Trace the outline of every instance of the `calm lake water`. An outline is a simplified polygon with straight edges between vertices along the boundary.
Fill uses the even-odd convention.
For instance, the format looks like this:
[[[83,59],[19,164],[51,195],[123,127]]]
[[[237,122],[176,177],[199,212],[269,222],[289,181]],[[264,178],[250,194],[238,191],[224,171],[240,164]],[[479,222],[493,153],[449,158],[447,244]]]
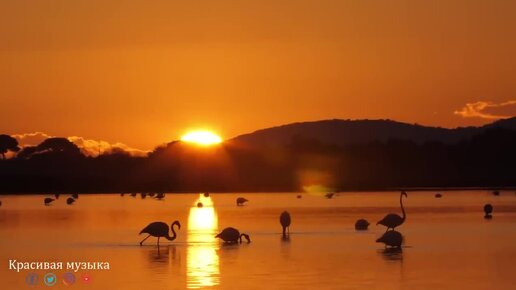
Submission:
[[[110,263],[111,270],[78,271],[77,278],[87,273],[91,278],[89,285],[78,281],[72,287],[81,289],[276,289],[514,289],[516,282],[516,196],[515,191],[502,191],[499,197],[485,191],[444,191],[441,199],[434,198],[435,192],[409,192],[405,204],[408,220],[397,229],[405,236],[405,246],[402,253],[386,253],[383,246],[374,242],[385,231],[385,227],[374,224],[386,214],[392,212],[400,214],[399,192],[342,193],[332,199],[317,195],[303,194],[299,200],[296,194],[212,194],[207,198],[199,194],[167,194],[164,200],[116,195],[81,195],[75,205],[65,205],[67,196],[63,195],[50,206],[43,206],[43,196],[0,196],[3,204],[0,208],[0,289],[29,289],[25,281],[28,271],[18,273],[8,270],[8,260],[29,261],[106,261]],[[175,241],[162,240],[158,251],[155,238],[149,238],[141,248],[138,243],[146,236],[137,233],[150,222],[161,220],[169,224],[178,219],[182,226]],[[226,246],[213,236],[228,225],[251,235],[252,243]],[[287,209],[292,217],[289,240],[282,240],[279,214]],[[372,222],[367,232],[355,232],[354,223],[360,217]],[[486,202],[494,205],[493,220],[483,219],[483,206]],[[245,206],[237,207],[234,201],[240,195],[250,200]],[[53,288],[68,288],[59,281]],[[59,278],[67,270],[55,271]],[[199,200],[204,204],[203,208],[195,207]],[[48,288],[41,284],[30,288]],[[42,277],[47,271],[36,271]]]

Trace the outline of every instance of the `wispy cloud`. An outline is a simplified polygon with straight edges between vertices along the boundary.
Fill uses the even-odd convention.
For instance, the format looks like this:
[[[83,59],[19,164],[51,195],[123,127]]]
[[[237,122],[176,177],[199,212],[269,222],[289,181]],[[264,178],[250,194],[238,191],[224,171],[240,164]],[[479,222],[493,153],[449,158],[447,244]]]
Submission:
[[[495,119],[503,119],[512,117],[516,115],[516,100],[510,100],[505,102],[500,103],[496,103],[485,101],[480,101],[472,103],[467,103],[461,110],[454,111],[454,114],[459,115],[465,118],[478,118],[494,120]],[[512,113],[510,112],[512,109]]]
[[[110,143],[106,141],[100,140],[87,139],[82,137],[76,136],[72,136],[68,137],[68,141],[69,140],[77,145],[86,155],[91,156],[96,156],[100,153],[109,153],[121,150],[126,152],[134,156],[142,156],[147,155],[148,151],[133,148],[123,143],[118,142],[116,143]]]
[[[87,139],[79,136],[71,136],[66,138],[76,144],[82,151],[85,155],[90,156],[97,156],[100,152],[101,154],[114,152],[122,150],[134,156],[142,156],[146,155],[149,151],[142,150],[135,148],[129,146],[123,143],[118,142],[114,143],[110,143],[106,141],[100,140]],[[32,133],[15,134],[11,136],[17,139],[21,147],[32,146],[37,145],[47,138],[56,137],[42,132],[34,132]]]

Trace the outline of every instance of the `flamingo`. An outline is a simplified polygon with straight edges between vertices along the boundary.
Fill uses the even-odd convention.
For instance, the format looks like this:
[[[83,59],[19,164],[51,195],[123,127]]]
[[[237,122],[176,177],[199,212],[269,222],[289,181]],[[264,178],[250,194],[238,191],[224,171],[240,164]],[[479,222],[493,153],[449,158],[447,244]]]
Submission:
[[[289,227],[291,223],[291,219],[290,214],[286,211],[285,211],[281,213],[280,218],[280,222],[282,226],[282,230],[283,236],[286,236],[286,232],[288,228],[288,235],[289,233]]]
[[[336,194],[334,192],[330,192],[330,193],[325,194],[325,197],[329,199],[334,198],[332,197]]]
[[[242,236],[246,239],[249,244],[251,241],[249,235],[248,235],[244,233],[240,234],[240,232],[236,229],[231,227],[227,227],[221,232],[215,236],[215,238],[219,238],[223,240],[226,243],[235,243],[239,242],[242,243]]]
[[[169,236],[169,228],[167,224],[163,222],[155,222],[151,223],[143,229],[141,230],[139,234],[146,233],[149,235],[140,242],[140,246],[142,246],[144,241],[150,237],[151,236],[156,237],[158,238],[157,242],[158,248],[159,246],[159,241],[161,237],[163,237],[171,241],[175,240],[177,236],[173,226],[177,225],[179,231],[181,227],[180,222],[176,220],[171,224],[170,228],[172,232],[173,236]]]
[[[380,242],[385,244],[386,248],[388,246],[392,247],[401,248],[402,243],[403,241],[403,237],[400,232],[393,230],[392,231],[388,231],[383,234],[382,237],[378,238],[375,242]]]
[[[377,222],[377,226],[379,224],[383,225],[387,227],[387,231],[390,229],[394,230],[397,226],[399,226],[405,222],[406,218],[406,214],[403,205],[402,198],[403,196],[408,197],[405,191],[400,192],[400,204],[402,212],[402,217],[397,214],[391,213],[387,214],[383,219]]]
[[[485,204],[484,206],[484,210],[485,214],[484,218],[489,219],[493,218],[492,217],[491,213],[493,212],[493,206],[490,204]]]
[[[78,199],[79,197],[80,196],[76,193],[72,194],[72,196],[74,199]]]
[[[159,200],[163,199],[165,196],[165,194],[161,192],[159,193],[157,193],[155,198]]]
[[[236,201],[237,206],[241,206],[244,205],[245,202],[248,202],[248,200],[242,197],[238,197]]]
[[[52,198],[45,198],[44,200],[44,204],[46,205],[50,205],[50,203],[51,203],[56,200]]]
[[[360,219],[356,221],[355,225],[355,229],[358,230],[367,230],[370,224],[367,220],[363,219]]]
[[[438,193],[436,193],[435,196],[435,198],[442,198],[442,194]]]
[[[54,195],[56,199],[59,199],[60,195],[59,193],[55,193]]]
[[[205,198],[206,197],[209,197],[211,195],[207,192],[203,194]]]
[[[68,198],[66,202],[67,202],[68,206],[69,205],[73,204],[76,200],[75,199],[70,197],[71,198]]]

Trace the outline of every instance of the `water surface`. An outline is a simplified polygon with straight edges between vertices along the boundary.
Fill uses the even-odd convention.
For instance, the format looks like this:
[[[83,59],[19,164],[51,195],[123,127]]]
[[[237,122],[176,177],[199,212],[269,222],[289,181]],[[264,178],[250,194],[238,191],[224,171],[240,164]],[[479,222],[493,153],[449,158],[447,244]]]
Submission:
[[[110,271],[80,271],[76,275],[89,274],[92,280],[89,284],[76,283],[73,287],[88,289],[353,289],[509,289],[516,284],[514,272],[516,260],[516,193],[507,191],[496,197],[485,191],[444,192],[441,199],[434,198],[434,192],[410,192],[405,202],[407,221],[398,229],[405,237],[405,247],[401,253],[385,252],[383,246],[374,242],[386,229],[374,224],[388,212],[400,213],[398,192],[342,193],[332,199],[317,195],[303,194],[299,200],[296,193],[211,194],[209,198],[198,194],[167,194],[164,200],[116,195],[81,195],[76,204],[68,206],[64,195],[51,206],[43,206],[43,196],[0,196],[0,252],[2,289],[26,289],[25,272],[8,271],[8,260],[29,261],[109,261]],[[150,222],[161,220],[169,224],[178,219],[182,226],[175,241],[162,240],[159,250],[155,238],[149,238],[141,248],[138,243],[146,236],[137,233]],[[226,246],[213,237],[216,233],[229,225],[251,235],[252,243]],[[284,210],[289,210],[293,220],[288,239],[282,238],[278,215]],[[370,231],[356,232],[353,226],[358,217],[371,221]],[[494,219],[484,220],[482,209],[486,202],[494,205]],[[234,201],[239,195],[251,200],[245,206],[237,207]],[[197,202],[202,202],[205,207],[197,208]],[[55,288],[67,288],[59,282]],[[33,271],[43,276],[46,271]],[[57,271],[58,276],[67,271]]]

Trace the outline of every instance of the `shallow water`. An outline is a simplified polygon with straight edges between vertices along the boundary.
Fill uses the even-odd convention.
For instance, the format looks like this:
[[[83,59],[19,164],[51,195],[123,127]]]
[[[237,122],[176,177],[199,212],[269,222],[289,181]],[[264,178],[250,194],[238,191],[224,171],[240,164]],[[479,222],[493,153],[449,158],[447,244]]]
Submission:
[[[398,192],[342,193],[332,199],[317,195],[303,194],[299,200],[296,194],[211,194],[209,198],[196,194],[167,194],[164,200],[116,195],[81,195],[75,205],[67,206],[63,195],[50,206],[43,206],[43,196],[0,196],[0,264],[1,289],[27,289],[25,278],[30,271],[42,276],[47,272],[54,272],[59,277],[67,270],[51,271],[38,270],[17,272],[8,269],[8,260],[29,261],[108,261],[111,270],[82,270],[75,274],[78,278],[86,273],[92,279],[86,285],[79,280],[72,286],[82,289],[182,289],[186,288],[239,289],[511,289],[516,283],[514,272],[516,260],[516,193],[507,191],[496,197],[485,191],[445,191],[441,199],[434,198],[434,192],[411,192],[404,202],[407,213],[407,221],[397,229],[404,234],[405,244],[402,253],[386,253],[383,246],[374,242],[386,229],[375,225],[388,212],[400,213]],[[163,221],[169,224],[178,219],[182,226],[175,241],[161,240],[159,251],[154,238],[149,238],[141,248],[138,243],[146,236],[137,233],[150,222]],[[250,235],[253,242],[227,246],[213,237],[217,232],[230,225]],[[293,218],[289,239],[282,239],[278,214],[287,209]],[[354,223],[357,218],[366,218],[372,224],[367,232],[355,232]],[[483,206],[486,202],[494,205],[493,220],[483,219]],[[239,195],[251,200],[245,206],[236,207],[235,200]],[[54,288],[65,288],[60,279]],[[196,208],[198,200],[204,204],[203,208]],[[30,288],[47,288],[41,284]]]

